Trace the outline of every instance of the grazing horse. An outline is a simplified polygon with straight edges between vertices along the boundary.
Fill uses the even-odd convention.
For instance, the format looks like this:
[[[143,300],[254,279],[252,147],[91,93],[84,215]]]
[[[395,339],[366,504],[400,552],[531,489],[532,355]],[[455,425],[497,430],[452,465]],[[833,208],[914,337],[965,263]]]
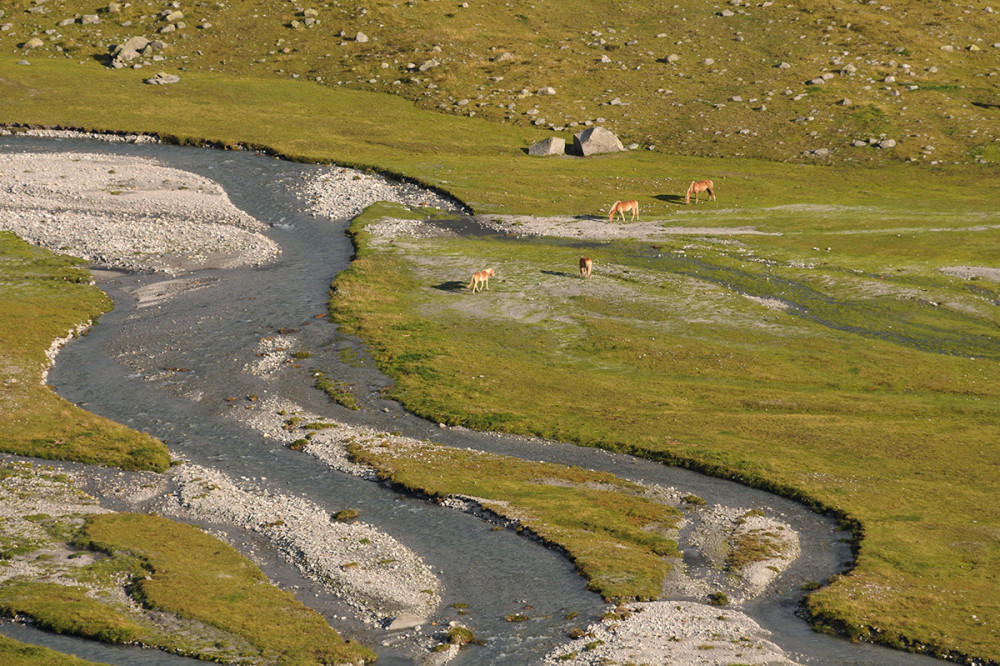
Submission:
[[[579,265],[581,277],[588,278],[591,276],[592,268],[592,259],[584,257],[579,260]]]
[[[698,203],[698,194],[701,192],[707,191],[709,195],[709,200],[715,200],[714,185],[711,180],[705,180],[692,182],[686,194],[685,203],[689,205],[692,192],[695,196],[696,204]]]
[[[485,286],[486,290],[489,290],[488,283],[490,277],[494,276],[494,269],[486,269],[473,274],[469,284],[467,286],[468,289],[472,289],[473,293],[477,293],[477,289],[481,291],[483,286]]]
[[[632,211],[632,220],[638,219],[639,211],[637,200],[630,200],[628,201],[616,201],[612,207],[609,214],[609,221],[613,219],[616,213],[620,213],[623,221],[625,221],[625,212]]]

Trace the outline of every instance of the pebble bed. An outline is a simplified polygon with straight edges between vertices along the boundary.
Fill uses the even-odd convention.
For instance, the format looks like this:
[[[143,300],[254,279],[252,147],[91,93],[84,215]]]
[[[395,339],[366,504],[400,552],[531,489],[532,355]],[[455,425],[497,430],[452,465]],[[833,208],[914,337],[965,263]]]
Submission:
[[[690,602],[661,601],[629,604],[617,610],[624,611],[588,627],[585,635],[547,655],[543,666],[624,666],[628,664],[678,664],[708,666],[737,664],[778,666],[794,664],[777,645],[768,640],[769,633],[744,614],[732,610]]]
[[[63,155],[40,153],[0,153],[0,228],[12,231],[23,239],[59,253],[70,253],[102,267],[126,271],[175,273],[212,265],[222,267],[267,263],[279,255],[278,245],[262,234],[267,226],[235,207],[220,186],[207,178],[161,165],[150,159],[90,154]]]

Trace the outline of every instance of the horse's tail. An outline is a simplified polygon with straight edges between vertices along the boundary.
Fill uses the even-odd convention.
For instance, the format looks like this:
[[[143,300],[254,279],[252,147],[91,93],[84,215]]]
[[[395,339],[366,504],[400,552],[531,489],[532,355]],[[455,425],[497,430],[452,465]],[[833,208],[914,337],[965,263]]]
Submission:
[[[468,289],[472,289],[475,281],[475,275],[473,275],[473,276],[466,288]]]

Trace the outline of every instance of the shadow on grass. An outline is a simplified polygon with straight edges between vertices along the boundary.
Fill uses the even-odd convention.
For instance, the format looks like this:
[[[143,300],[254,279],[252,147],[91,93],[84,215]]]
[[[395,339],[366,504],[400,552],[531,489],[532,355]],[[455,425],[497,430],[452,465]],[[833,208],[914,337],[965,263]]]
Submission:
[[[466,282],[454,281],[448,281],[433,286],[433,288],[443,291],[457,292],[465,290],[466,286]]]
[[[665,194],[660,194],[653,197],[656,199],[663,202],[681,205],[685,205],[684,204],[685,195]]]
[[[541,270],[541,273],[547,275],[560,277],[575,278],[579,276],[575,274],[568,272],[561,271]]]

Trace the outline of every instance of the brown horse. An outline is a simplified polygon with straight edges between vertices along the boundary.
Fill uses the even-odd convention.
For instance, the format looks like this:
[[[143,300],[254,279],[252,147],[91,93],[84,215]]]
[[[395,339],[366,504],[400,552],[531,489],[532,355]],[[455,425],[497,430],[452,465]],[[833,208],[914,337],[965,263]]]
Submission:
[[[611,209],[608,217],[609,221],[613,219],[616,213],[620,213],[623,221],[625,221],[625,212],[632,211],[632,215],[631,219],[634,220],[638,218],[639,212],[638,204],[636,200],[629,200],[627,201],[616,201]]]
[[[591,276],[592,268],[592,259],[584,257],[579,260],[579,265],[581,277],[588,278]]]
[[[714,185],[711,180],[705,180],[692,182],[686,194],[685,203],[689,205],[692,192],[695,196],[696,204],[698,203],[698,195],[702,192],[707,191],[709,195],[709,200],[715,200]]]
[[[485,286],[486,290],[489,290],[489,278],[494,276],[494,269],[486,269],[473,274],[467,288],[472,290],[475,293],[482,290],[483,286]]]

